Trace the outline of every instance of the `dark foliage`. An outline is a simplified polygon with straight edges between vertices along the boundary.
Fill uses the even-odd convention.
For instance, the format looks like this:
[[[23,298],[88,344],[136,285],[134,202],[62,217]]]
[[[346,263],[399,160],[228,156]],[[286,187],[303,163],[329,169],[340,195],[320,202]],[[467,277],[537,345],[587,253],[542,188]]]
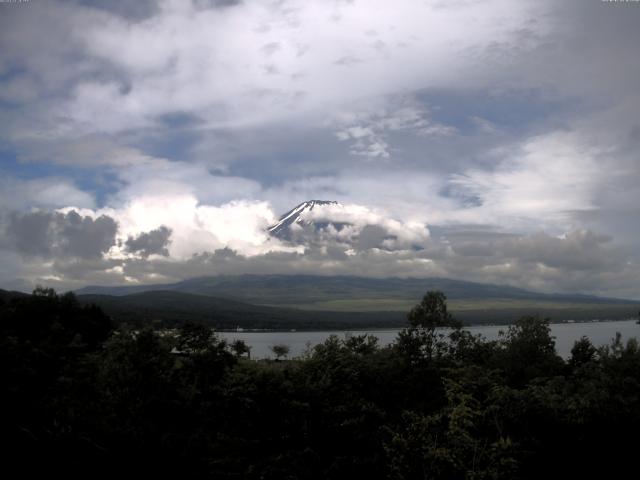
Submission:
[[[79,305],[74,296],[39,288],[33,295],[8,298],[0,304],[2,399],[1,431],[7,472],[17,470],[21,477],[63,475],[67,478],[114,478],[120,476],[241,479],[440,478],[447,479],[556,478],[612,478],[635,468],[636,433],[640,424],[640,348],[634,339],[624,344],[618,336],[609,346],[597,349],[585,337],[576,343],[567,362],[556,355],[547,320],[528,316],[513,324],[497,341],[489,342],[458,328],[438,330],[441,325],[457,327],[447,312],[445,297],[431,291],[409,316],[410,324],[392,346],[380,348],[374,336],[332,337],[297,360],[250,361],[246,344],[227,344],[203,324],[185,323],[178,331],[114,328],[98,307]]]

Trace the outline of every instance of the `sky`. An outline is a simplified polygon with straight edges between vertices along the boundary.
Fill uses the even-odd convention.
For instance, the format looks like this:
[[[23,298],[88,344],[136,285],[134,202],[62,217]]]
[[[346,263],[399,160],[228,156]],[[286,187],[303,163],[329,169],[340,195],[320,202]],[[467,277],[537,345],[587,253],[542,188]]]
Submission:
[[[37,283],[63,290],[85,286],[172,282],[203,275],[257,273],[425,277],[443,277],[516,286],[543,292],[573,292],[640,299],[640,11],[640,2],[585,0],[426,0],[314,0],[29,1],[0,3],[0,288],[30,291]],[[342,221],[347,229],[326,228],[295,243],[268,235],[267,228],[298,203],[312,199],[340,201],[315,210],[313,219]]]

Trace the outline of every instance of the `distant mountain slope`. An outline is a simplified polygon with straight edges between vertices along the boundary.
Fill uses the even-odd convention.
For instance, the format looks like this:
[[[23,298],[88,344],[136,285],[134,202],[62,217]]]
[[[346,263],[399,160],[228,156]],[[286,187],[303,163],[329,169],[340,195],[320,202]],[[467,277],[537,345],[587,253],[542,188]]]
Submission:
[[[217,317],[229,328],[236,319],[275,315],[268,325],[280,324],[280,328],[308,328],[312,325],[333,323],[336,327],[348,325],[391,326],[401,324],[408,310],[419,301],[427,290],[442,290],[447,295],[450,308],[457,318],[467,323],[508,323],[523,315],[536,314],[549,317],[555,321],[571,319],[579,320],[635,318],[640,308],[640,302],[583,295],[543,294],[507,286],[489,285],[441,278],[421,279],[402,279],[398,278],[376,279],[345,276],[277,275],[239,275],[195,278],[172,284],[125,287],[87,287],[76,293],[82,294],[97,293],[117,296],[137,294],[163,289],[168,312],[175,318],[185,318],[190,315],[207,320],[207,297],[215,297]],[[150,295],[141,297],[151,313],[158,312],[162,302],[154,303]],[[222,300],[240,302],[243,306],[242,314],[230,303],[223,309]],[[171,299],[169,292],[196,295]],[[115,305],[113,298],[108,302]]]
[[[211,325],[219,329],[234,329],[238,327],[260,329],[344,329],[403,326],[405,319],[404,314],[399,312],[364,313],[360,312],[319,312],[252,305],[225,299],[174,291],[163,291],[159,290],[119,296],[88,294],[78,295],[79,302],[87,304],[96,304],[117,321],[138,325],[152,324],[156,323],[163,326],[172,326],[188,321],[200,322]]]
[[[0,300],[4,301],[8,301],[14,298],[19,298],[24,297],[29,295],[27,294],[22,292],[14,291],[9,291],[1,289],[0,290]]]
[[[287,305],[297,305],[340,300],[367,299],[388,299],[418,301],[427,290],[442,290],[450,300],[471,300],[503,299],[520,300],[608,304],[639,303],[634,301],[575,294],[544,294],[502,285],[483,284],[465,281],[441,278],[387,278],[381,279],[347,276],[281,275],[239,275],[233,276],[199,277],[171,284],[164,284],[108,287],[91,286],[75,291],[79,294],[88,294],[125,295],[155,290],[166,290],[227,298],[254,304]]]

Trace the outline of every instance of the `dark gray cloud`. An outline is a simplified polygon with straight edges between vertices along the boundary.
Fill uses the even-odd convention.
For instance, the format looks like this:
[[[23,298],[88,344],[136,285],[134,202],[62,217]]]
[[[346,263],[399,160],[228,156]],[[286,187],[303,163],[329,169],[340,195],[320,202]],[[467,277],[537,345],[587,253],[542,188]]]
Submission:
[[[135,1],[123,0],[80,0],[77,3],[85,6],[103,10],[133,21],[140,21],[149,18],[158,12],[158,6],[159,2],[156,0],[139,0]]]
[[[196,0],[196,5],[206,8],[208,7],[221,8],[237,6],[242,4],[244,0]]]
[[[251,273],[259,274],[278,273],[307,273],[305,274],[418,277],[439,276],[517,286],[545,292],[575,292],[577,286],[582,292],[632,297],[636,296],[633,278],[638,275],[639,266],[626,264],[624,251],[618,248],[606,237],[587,231],[573,231],[563,237],[554,237],[544,234],[522,235],[496,234],[492,237],[486,232],[479,232],[477,238],[469,231],[458,235],[450,241],[434,240],[420,250],[390,251],[374,248],[349,253],[349,245],[333,243],[310,246],[304,253],[286,252],[275,252],[249,257],[227,248],[195,255],[186,260],[178,262],[161,259],[151,262],[140,259],[127,262],[124,266],[124,275],[144,281],[160,277],[169,281],[197,276]],[[597,285],[606,285],[608,289],[600,289]]]
[[[617,246],[606,236],[583,230],[572,231],[563,236],[556,237],[541,233],[521,235],[467,229],[445,233],[424,243],[421,249],[390,250],[376,246],[386,232],[375,225],[363,229],[365,239],[356,237],[353,244],[320,239],[307,247],[304,252],[271,252],[249,256],[229,248],[201,252],[182,259],[147,255],[162,250],[169,232],[162,227],[128,239],[127,249],[138,254],[134,259],[116,256],[86,257],[57,255],[50,267],[24,257],[22,268],[29,267],[34,283],[45,282],[57,288],[74,288],[90,284],[155,283],[170,282],[200,276],[227,274],[285,274],[356,275],[372,277],[445,277],[516,286],[544,292],[580,292],[637,298],[635,278],[640,274],[640,265],[627,262],[626,252]],[[28,250],[30,255],[46,256],[53,251],[47,242],[27,242],[29,234],[40,233],[43,238],[52,238],[42,225],[50,225],[52,219],[45,214],[31,214],[19,218],[24,245],[21,251]],[[4,264],[9,265],[20,261],[6,256],[7,250],[0,252]]]
[[[41,256],[49,256],[52,251],[51,224],[53,216],[50,212],[37,212],[23,215],[17,214],[11,214],[5,234],[8,239],[11,246],[20,252],[26,255]]]
[[[139,0],[135,1],[125,0],[76,0],[77,4],[105,11],[123,18],[130,21],[142,21],[155,15],[160,11],[161,0]],[[194,6],[199,9],[222,8],[237,6],[241,4],[243,0],[194,0]]]
[[[153,254],[165,256],[169,256],[168,247],[172,230],[164,226],[162,226],[157,229],[142,233],[135,237],[128,237],[124,244],[126,251],[138,254],[145,258]]]
[[[573,230],[562,236],[552,236],[543,232],[539,232],[528,235],[480,232],[460,232],[450,236],[446,240],[452,252],[450,268],[462,270],[466,268],[481,270],[492,265],[496,270],[503,269],[523,276],[530,272],[532,278],[545,272],[571,272],[586,275],[607,271],[624,270],[627,259],[625,249],[616,246],[610,237],[585,230]]]
[[[362,250],[373,248],[380,248],[384,240],[390,238],[388,233],[383,227],[376,225],[367,225],[362,228],[356,240],[355,245],[357,249]]]
[[[160,116],[158,119],[163,126],[173,129],[184,129],[197,126],[203,123],[202,119],[196,115],[185,112],[170,112]]]
[[[86,259],[99,258],[115,244],[115,238],[117,231],[117,222],[111,217],[103,215],[95,219],[88,216],[82,216],[73,210],[67,213],[38,211],[24,214],[16,213],[10,214],[5,226],[5,242],[18,252],[27,256],[37,256],[46,258],[57,257],[77,257]]]

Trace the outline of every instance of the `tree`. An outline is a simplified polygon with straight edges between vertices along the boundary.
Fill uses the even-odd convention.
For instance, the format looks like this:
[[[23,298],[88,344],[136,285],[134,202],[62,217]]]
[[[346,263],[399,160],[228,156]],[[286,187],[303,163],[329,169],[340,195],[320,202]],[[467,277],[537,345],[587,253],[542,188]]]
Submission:
[[[191,322],[187,322],[180,328],[177,340],[177,346],[178,350],[184,353],[195,353],[204,351],[211,346],[216,339],[216,335],[211,328],[204,325]]]
[[[555,355],[555,337],[551,336],[550,321],[548,318],[541,318],[537,316],[523,316],[510,325],[506,334],[505,339],[507,348],[523,355],[530,355],[532,360],[535,357],[544,357],[548,355]]]
[[[597,349],[586,336],[582,336],[579,340],[575,341],[571,351],[571,357],[569,360],[569,365],[575,368],[575,367],[589,363],[595,360],[597,355]]]
[[[513,384],[520,385],[526,384],[530,380],[539,376],[545,375],[549,376],[561,370],[563,363],[562,359],[556,354],[554,337],[551,335],[550,322],[548,318],[541,318],[537,316],[523,316],[508,327],[506,335],[501,332],[501,341],[504,351],[503,365],[508,374],[510,380]]]
[[[231,349],[237,357],[241,357],[246,353],[248,358],[252,358],[250,356],[251,347],[247,345],[245,341],[240,339],[235,339],[230,345]]]
[[[290,347],[288,345],[282,344],[277,344],[269,347],[272,352],[276,355],[276,359],[280,360],[280,357],[287,357],[290,351]]]
[[[446,295],[440,291],[428,291],[423,297],[420,303],[413,307],[408,315],[408,320],[411,327],[417,328],[434,329],[437,327],[452,327],[456,328],[460,327],[460,323],[454,320],[452,316],[447,309]]]
[[[57,296],[55,289],[51,288],[44,287],[38,284],[32,293],[34,297],[43,297],[55,299]]]
[[[370,334],[366,334],[362,335],[351,335],[346,337],[343,343],[346,348],[353,353],[360,355],[369,355],[375,353],[378,347],[378,338]]]
[[[515,456],[515,447],[510,439],[503,437],[491,423],[485,424],[484,419],[493,417],[485,406],[470,391],[474,386],[451,379],[443,379],[447,404],[432,414],[425,414],[421,412],[405,411],[398,425],[387,427],[388,436],[385,443],[385,452],[389,462],[390,478],[404,479],[413,478],[453,479],[459,478],[474,479],[507,479],[514,478],[518,466]]]
[[[413,307],[407,316],[409,327],[401,331],[398,336],[397,347],[414,363],[424,358],[431,359],[435,354],[447,348],[443,333],[436,333],[436,327],[450,327],[459,329],[462,325],[454,319],[447,309],[446,296],[442,291],[428,291],[423,297],[420,303]]]

